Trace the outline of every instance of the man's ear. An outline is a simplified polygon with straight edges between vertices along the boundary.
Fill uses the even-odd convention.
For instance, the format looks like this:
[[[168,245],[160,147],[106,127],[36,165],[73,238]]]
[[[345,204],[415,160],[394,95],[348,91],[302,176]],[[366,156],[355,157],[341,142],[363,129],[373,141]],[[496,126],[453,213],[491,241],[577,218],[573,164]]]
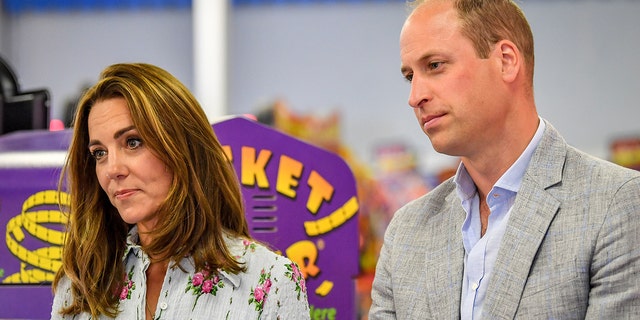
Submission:
[[[521,54],[516,45],[512,42],[508,40],[500,40],[496,45],[496,49],[501,56],[502,72],[503,79],[507,82],[512,82],[516,79],[518,74],[523,66],[523,58]]]

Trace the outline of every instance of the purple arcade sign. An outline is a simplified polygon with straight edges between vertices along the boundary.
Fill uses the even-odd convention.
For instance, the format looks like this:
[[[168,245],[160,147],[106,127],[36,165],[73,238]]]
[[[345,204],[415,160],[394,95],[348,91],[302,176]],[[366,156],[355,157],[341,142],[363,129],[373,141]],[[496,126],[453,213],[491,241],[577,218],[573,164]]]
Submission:
[[[245,200],[247,217],[251,233],[256,239],[266,242],[298,264],[305,275],[312,319],[356,319],[354,279],[358,273],[358,201],[355,180],[349,166],[339,156],[241,116],[214,123],[213,128],[237,172]],[[14,133],[0,137],[0,230],[4,230],[5,243],[0,245],[0,318],[25,319],[49,319],[52,299],[50,283],[56,270],[60,267],[60,255],[66,218],[57,208],[58,196],[65,203],[67,195],[56,192],[61,167],[71,135],[69,130],[56,132],[36,131]]]

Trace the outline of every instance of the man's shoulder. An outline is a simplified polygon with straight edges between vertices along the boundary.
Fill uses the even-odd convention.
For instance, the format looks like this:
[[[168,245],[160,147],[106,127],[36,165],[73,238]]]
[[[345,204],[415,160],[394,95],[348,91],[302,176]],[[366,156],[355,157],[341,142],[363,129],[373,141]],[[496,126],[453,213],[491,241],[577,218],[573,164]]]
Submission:
[[[626,181],[640,177],[640,172],[620,166],[602,158],[597,157],[574,147],[566,142],[555,128],[550,123],[546,122],[547,127],[543,139],[540,143],[539,148],[541,150],[536,151],[537,157],[534,154],[534,158],[547,169],[554,166],[561,166],[564,179],[579,179],[596,175],[601,175],[610,176],[610,178],[620,179]],[[554,163],[552,166],[548,162]],[[540,167],[535,168],[540,169]]]
[[[449,206],[451,202],[450,197],[455,197],[456,185],[452,177],[440,184],[432,190],[418,198],[415,199],[409,202],[398,210],[394,215],[394,219],[408,219],[413,220],[415,215],[436,214]]]
[[[623,183],[630,180],[637,179],[640,177],[640,171],[630,169],[626,168],[607,160],[600,158],[594,156],[572,147],[568,147],[567,156],[565,166],[565,172],[569,172],[573,173],[578,177],[599,177],[612,182]]]

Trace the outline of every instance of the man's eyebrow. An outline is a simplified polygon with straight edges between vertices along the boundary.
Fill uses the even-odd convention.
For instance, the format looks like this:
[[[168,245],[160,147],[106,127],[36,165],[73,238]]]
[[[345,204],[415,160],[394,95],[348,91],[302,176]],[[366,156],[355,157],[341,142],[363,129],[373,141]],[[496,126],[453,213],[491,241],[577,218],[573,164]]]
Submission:
[[[420,63],[422,63],[431,59],[436,54],[428,52],[430,53],[426,53],[417,60]],[[405,75],[411,71],[412,70],[410,67],[403,65],[402,64],[400,70],[403,75]]]
[[[401,65],[400,71],[402,75],[405,75],[412,69],[406,66],[402,65]]]
[[[113,137],[116,139],[120,138],[121,136],[127,132],[132,130],[135,129],[135,126],[133,125],[126,127],[115,132]],[[101,144],[99,140],[91,140],[88,146],[90,147],[97,144]]]

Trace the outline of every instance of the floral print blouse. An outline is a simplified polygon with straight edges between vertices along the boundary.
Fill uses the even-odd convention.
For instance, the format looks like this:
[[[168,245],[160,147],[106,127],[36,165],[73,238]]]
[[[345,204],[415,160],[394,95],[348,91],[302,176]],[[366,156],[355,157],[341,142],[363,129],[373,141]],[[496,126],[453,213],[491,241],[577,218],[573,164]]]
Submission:
[[[273,252],[261,244],[244,239],[227,237],[227,245],[230,251],[240,262],[244,262],[246,272],[238,274],[227,273],[224,271],[194,270],[193,260],[188,256],[179,263],[188,272],[184,272],[176,265],[170,264],[166,274],[153,319],[306,319],[310,318],[305,282],[297,265],[288,259]],[[150,262],[148,257],[137,244],[138,240],[137,229],[133,227],[127,240],[128,248],[124,258],[127,272],[120,295],[119,313],[116,319],[145,319],[146,279],[145,272]],[[51,319],[92,319],[89,314],[62,317],[58,312],[62,306],[68,305],[72,300],[69,278],[64,278],[59,282],[53,302]],[[108,319],[104,315],[99,319]]]

